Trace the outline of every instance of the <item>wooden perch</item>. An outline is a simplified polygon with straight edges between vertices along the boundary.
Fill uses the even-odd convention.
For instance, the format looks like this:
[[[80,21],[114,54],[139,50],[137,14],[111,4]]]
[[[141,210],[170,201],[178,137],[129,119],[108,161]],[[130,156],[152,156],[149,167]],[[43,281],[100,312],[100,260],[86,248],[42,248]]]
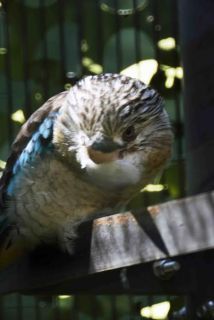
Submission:
[[[125,284],[123,274],[121,279],[121,271],[129,273],[129,281],[137,280],[134,286],[136,291],[140,290],[136,275],[149,274],[141,285],[141,293],[147,289],[160,292],[160,280],[154,276],[150,262],[160,259],[171,257],[182,260],[184,254],[188,254],[187,260],[191,262],[189,254],[214,248],[214,192],[175,201],[171,201],[157,206],[150,207],[146,210],[140,210],[104,217],[81,225],[79,231],[80,236],[76,244],[76,252],[74,256],[69,256],[52,248],[41,248],[23,258],[0,273],[0,293],[12,292],[17,291],[27,293],[46,293],[101,292],[101,293],[114,291],[123,292],[130,286]],[[180,272],[180,281],[185,283],[190,279],[188,271],[183,268]],[[194,259],[193,270],[198,269]],[[207,267],[200,264],[200,259],[198,265],[202,265],[200,271]],[[173,291],[169,284],[168,292]],[[116,289],[113,285],[120,282]],[[210,249],[208,254],[214,252]],[[157,283],[152,288],[152,283]],[[163,285],[166,293],[166,285]],[[130,278],[133,273],[133,279]]]

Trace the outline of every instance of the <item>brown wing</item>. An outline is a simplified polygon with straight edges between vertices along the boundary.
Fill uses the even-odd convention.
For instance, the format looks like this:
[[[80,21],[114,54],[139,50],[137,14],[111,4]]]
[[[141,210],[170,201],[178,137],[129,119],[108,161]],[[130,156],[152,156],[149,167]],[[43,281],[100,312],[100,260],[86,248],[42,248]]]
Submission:
[[[22,151],[25,147],[31,138],[33,134],[42,122],[48,115],[50,112],[59,110],[64,100],[67,95],[68,91],[66,91],[52,97],[37,110],[33,113],[27,121],[21,128],[21,129],[12,145],[12,150],[10,155],[7,161],[6,166],[2,175],[0,179],[0,208],[4,208],[4,193],[12,174],[13,167],[15,163]]]

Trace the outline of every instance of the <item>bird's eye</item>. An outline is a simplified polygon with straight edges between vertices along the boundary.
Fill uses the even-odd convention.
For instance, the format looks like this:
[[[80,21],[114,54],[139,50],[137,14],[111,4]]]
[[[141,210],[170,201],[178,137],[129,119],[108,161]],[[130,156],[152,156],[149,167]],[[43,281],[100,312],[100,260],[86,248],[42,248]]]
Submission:
[[[136,134],[134,126],[131,126],[129,127],[124,131],[122,135],[122,139],[127,142],[133,141],[136,137]]]

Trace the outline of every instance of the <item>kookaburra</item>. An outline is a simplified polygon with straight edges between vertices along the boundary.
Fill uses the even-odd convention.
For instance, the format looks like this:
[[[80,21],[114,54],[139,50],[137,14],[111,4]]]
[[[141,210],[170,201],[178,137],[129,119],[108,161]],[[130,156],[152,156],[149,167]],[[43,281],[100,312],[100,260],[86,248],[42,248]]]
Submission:
[[[1,204],[1,217],[0,238],[5,241],[7,247],[18,241],[32,248],[43,243],[52,244],[57,243],[63,250],[73,253],[72,240],[75,236],[76,225],[80,222],[89,219],[98,213],[108,210],[116,212],[130,200],[140,189],[153,180],[163,169],[171,155],[172,141],[172,133],[169,118],[164,108],[163,100],[155,90],[138,80],[116,74],[105,74],[94,76],[87,76],[70,89],[51,98],[33,114],[23,126],[12,146],[12,151],[0,182]]]

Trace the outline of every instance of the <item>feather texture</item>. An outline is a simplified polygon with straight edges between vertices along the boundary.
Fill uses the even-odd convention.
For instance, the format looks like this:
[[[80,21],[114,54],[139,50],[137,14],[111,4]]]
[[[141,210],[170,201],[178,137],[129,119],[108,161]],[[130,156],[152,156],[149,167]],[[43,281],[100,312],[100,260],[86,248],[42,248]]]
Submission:
[[[43,155],[51,152],[53,148],[52,140],[53,134],[53,126],[54,120],[58,113],[57,111],[52,111],[48,115],[39,126],[23,150],[14,164],[12,171],[12,175],[8,184],[6,191],[7,195],[12,196],[13,194],[13,188],[14,182],[17,178],[19,173],[28,166],[33,166],[39,157],[39,161],[41,161]]]
[[[75,237],[76,231],[76,226],[80,221],[88,219],[99,212],[116,212],[122,206],[137,192],[157,175],[167,162],[171,154],[172,136],[169,120],[164,108],[162,99],[156,91],[137,80],[114,74],[107,74],[96,76],[88,76],[67,92],[62,93],[50,99],[39,109],[33,114],[22,128],[13,145],[11,155],[8,159],[5,171],[0,181],[0,202],[2,209],[2,229],[0,229],[0,239],[6,240],[6,248],[10,248],[12,243],[25,243],[32,247],[42,243],[58,243],[62,249],[72,253],[72,241]]]
[[[24,150],[26,146],[38,128],[46,117],[51,113],[57,112],[64,102],[65,97],[66,97],[68,92],[63,92],[51,98],[42,106],[35,112],[32,115],[28,120],[22,127],[13,144],[11,149],[11,154],[7,160],[6,167],[0,179],[0,208],[2,209],[4,208],[5,192],[9,182],[13,174],[14,168],[20,155]],[[30,150],[30,145],[29,148]]]

